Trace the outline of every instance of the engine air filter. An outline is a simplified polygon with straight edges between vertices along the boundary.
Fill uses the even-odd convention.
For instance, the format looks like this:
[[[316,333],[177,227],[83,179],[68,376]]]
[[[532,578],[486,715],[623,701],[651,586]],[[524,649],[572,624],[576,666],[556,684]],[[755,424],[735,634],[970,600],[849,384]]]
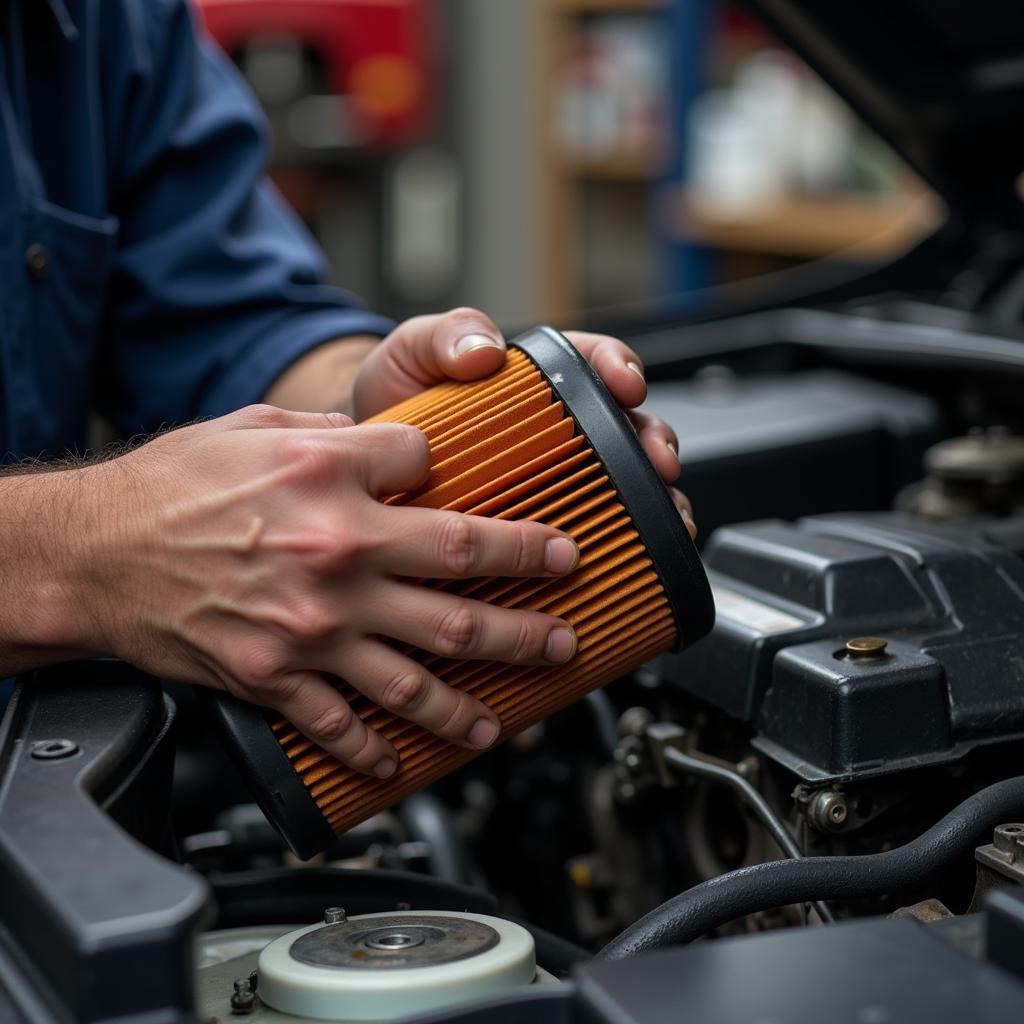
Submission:
[[[633,428],[592,369],[567,340],[550,328],[537,328],[513,342],[502,370],[479,382],[441,384],[373,418],[415,425],[428,437],[432,454],[430,477],[418,490],[389,497],[388,503],[432,507],[509,520],[528,519],[545,523],[571,534],[580,548],[580,562],[570,575],[553,579],[480,578],[460,581],[429,581],[424,584],[497,605],[543,611],[569,621],[578,636],[578,651],[569,663],[548,668],[448,659],[415,649],[409,653],[442,680],[477,697],[497,712],[505,739],[663,652],[684,646],[704,635],[713,623],[713,603],[700,559],[662,481],[644,453]],[[385,711],[341,680],[339,690],[356,712],[395,745],[400,757],[399,770],[385,781],[349,770],[277,716],[219,693],[215,699],[218,716],[264,811],[300,857],[328,848],[336,835],[477,756]]]

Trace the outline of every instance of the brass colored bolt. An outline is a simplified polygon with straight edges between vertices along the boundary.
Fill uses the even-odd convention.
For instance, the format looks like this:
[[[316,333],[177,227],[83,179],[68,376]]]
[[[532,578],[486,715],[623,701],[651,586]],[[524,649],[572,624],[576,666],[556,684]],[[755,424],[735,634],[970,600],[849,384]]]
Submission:
[[[887,641],[879,637],[866,636],[854,638],[847,641],[845,645],[846,654],[848,658],[857,660],[879,658],[886,654]]]

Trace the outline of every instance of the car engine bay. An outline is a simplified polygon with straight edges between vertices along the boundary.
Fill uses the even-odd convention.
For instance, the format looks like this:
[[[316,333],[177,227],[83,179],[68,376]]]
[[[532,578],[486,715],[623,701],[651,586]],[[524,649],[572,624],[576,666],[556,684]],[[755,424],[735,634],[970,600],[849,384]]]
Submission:
[[[663,655],[342,834],[324,853],[300,862],[258,808],[194,694],[113,661],[76,662],[21,678],[0,727],[0,1019],[25,1022],[382,1020],[642,1024],[682,1020],[774,1024],[999,1021],[1018,1010],[1024,991],[1024,728],[1024,238],[1019,173],[1024,164],[1020,71],[953,75],[942,50],[914,52],[920,80],[907,81],[898,18],[887,46],[872,50],[861,21],[884,21],[885,9],[779,2],[750,5],[908,159],[948,206],[944,228],[892,264],[872,269],[800,268],[764,289],[660,312],[656,321],[606,317],[589,326],[622,336],[643,357],[652,410],[673,426],[718,616],[711,634],[682,653]],[[983,4],[977,20],[996,20],[997,5]]]
[[[907,958],[924,932],[963,968],[1003,955],[991,936],[1020,918],[1024,786],[1012,769],[1024,732],[1024,615],[1024,424],[1007,415],[1003,380],[955,376],[944,389],[911,389],[895,375],[824,366],[749,374],[746,351],[652,386],[652,401],[694,437],[696,507],[703,487],[729,494],[746,489],[729,483],[761,445],[772,446],[776,478],[803,488],[780,501],[802,501],[810,516],[715,524],[701,548],[718,609],[713,633],[683,653],[669,654],[522,733],[505,745],[342,835],[332,849],[304,864],[296,860],[247,794],[189,689],[162,685],[117,662],[82,663],[41,671],[21,684],[5,720],[0,847],[5,864],[6,990],[13,1006],[64,1007],[78,1020],[105,1020],[159,1005],[174,1019],[366,1019],[350,992],[328,1009],[260,993],[261,949],[299,929],[345,929],[366,942],[366,914],[382,915],[380,950],[360,953],[394,962],[393,942],[459,944],[462,930],[507,922],[533,939],[539,982],[517,987],[560,1021],[588,986],[634,988],[636,976],[616,969],[674,957],[655,1009],[625,1019],[659,1020],[693,957],[752,957],[750,971],[805,935],[814,953],[884,928],[871,951],[896,934]],[[709,405],[741,425],[756,406],[761,431],[702,454],[699,427]],[[465,1020],[506,1020],[462,977],[455,1005],[468,1000]],[[847,482],[831,492],[820,473],[798,471],[836,459]],[[819,394],[824,380],[833,391],[821,408],[795,400],[802,387]],[[732,997],[722,985],[704,995],[727,1020]],[[834,512],[853,487],[869,510]],[[435,1005],[414,990],[404,1014]],[[758,489],[749,505],[764,512],[774,496]],[[519,1006],[508,987],[494,1005]],[[196,953],[189,938],[203,922]],[[777,400],[778,428],[766,410]]]

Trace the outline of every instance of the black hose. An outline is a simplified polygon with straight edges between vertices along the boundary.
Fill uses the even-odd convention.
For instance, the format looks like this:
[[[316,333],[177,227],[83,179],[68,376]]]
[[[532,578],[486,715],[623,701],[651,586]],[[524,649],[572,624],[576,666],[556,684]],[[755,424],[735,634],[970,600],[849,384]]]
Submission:
[[[442,881],[458,885],[473,885],[473,880],[469,856],[456,826],[451,811],[436,795],[427,790],[407,796],[397,809],[397,813],[412,839],[424,842],[429,846],[430,852],[428,857],[429,873]]]
[[[685,753],[679,749],[670,747],[663,752],[666,761],[679,770],[729,787],[742,799],[765,828],[785,856],[794,860],[801,859],[803,855],[782,821],[754,786],[735,770]],[[823,901],[814,901],[814,906],[823,922],[830,923],[834,921],[834,916]]]
[[[606,693],[601,690],[593,690],[586,694],[584,698],[585,705],[590,711],[593,717],[597,735],[605,752],[609,757],[613,756],[619,740],[618,720],[614,705]]]
[[[876,895],[920,882],[972,848],[998,824],[1020,818],[1024,812],[1024,776],[996,783],[969,797],[921,836],[891,851],[861,856],[819,857],[770,862],[730,872],[696,886],[659,906],[608,943],[597,955],[598,959],[624,959],[653,948],[690,942],[714,928],[744,916],[785,905],[822,899],[845,899]]]

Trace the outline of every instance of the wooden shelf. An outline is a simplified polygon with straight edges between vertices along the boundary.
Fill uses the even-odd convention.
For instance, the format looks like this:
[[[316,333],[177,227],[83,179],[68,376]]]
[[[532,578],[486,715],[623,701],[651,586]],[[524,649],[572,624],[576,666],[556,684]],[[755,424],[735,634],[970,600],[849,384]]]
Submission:
[[[538,122],[544,134],[539,141],[539,177],[543,230],[542,254],[538,264],[539,307],[546,321],[562,326],[577,319],[587,293],[587,261],[584,245],[588,235],[588,205],[592,200],[590,185],[600,183],[602,209],[617,185],[625,201],[633,204],[640,188],[650,187],[654,196],[665,171],[664,158],[649,146],[636,145],[609,151],[607,156],[590,157],[572,152],[554,128],[553,103],[559,96],[565,70],[573,58],[575,41],[604,15],[657,16],[681,0],[540,0],[535,4],[537,32],[538,78]],[[651,247],[655,244],[654,233],[649,231]]]
[[[718,249],[810,259],[841,253],[853,259],[881,260],[895,257],[936,228],[941,220],[941,205],[929,194],[913,193],[896,196],[874,197],[852,195],[817,199],[798,197],[778,199],[762,207],[738,209],[713,205],[690,194],[676,192],[671,213],[682,239]]]

